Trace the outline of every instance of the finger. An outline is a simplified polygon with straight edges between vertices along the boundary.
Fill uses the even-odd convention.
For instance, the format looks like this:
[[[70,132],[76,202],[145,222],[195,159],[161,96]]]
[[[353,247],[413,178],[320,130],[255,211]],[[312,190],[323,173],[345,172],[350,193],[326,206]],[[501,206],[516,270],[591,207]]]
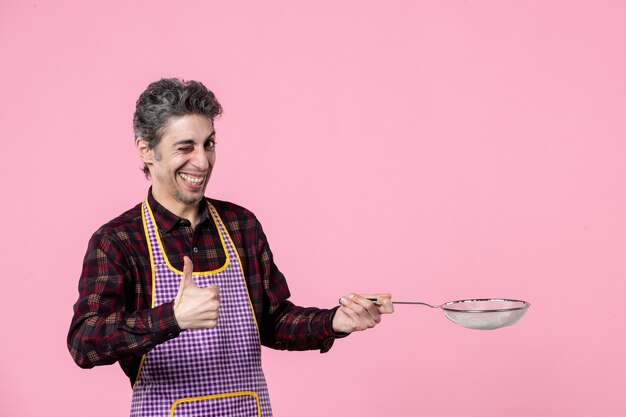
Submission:
[[[220,305],[219,301],[212,300],[206,302],[202,304],[202,308],[197,311],[199,315],[201,315],[202,319],[218,319],[220,312]]]
[[[203,327],[201,328],[207,329],[211,329],[216,327],[217,325],[217,320],[208,320],[203,323]]]
[[[379,307],[379,311],[383,314],[390,314],[394,312],[394,307],[391,294],[379,294],[377,297],[381,305]]]
[[[356,298],[356,294],[351,294],[347,297],[341,297],[340,302],[346,313],[350,312],[349,316],[358,324],[360,330],[374,326],[380,322],[380,314],[376,306],[369,300]]]
[[[193,265],[190,259],[186,255],[183,259],[184,264],[183,271],[183,276],[180,281],[178,291],[174,301],[174,306],[177,306],[182,298],[184,290],[190,280],[193,285],[192,275]]]
[[[205,286],[204,290],[209,296],[209,298],[214,299],[219,301],[220,298],[219,295],[220,290],[218,285],[211,285],[206,287]]]
[[[361,296],[373,301],[375,305],[377,305],[378,309],[381,314],[390,314],[394,312],[394,308],[391,294],[387,293],[383,293],[381,294],[361,294]]]
[[[370,299],[364,296],[357,294],[350,294],[348,297],[351,301],[361,306],[366,310],[361,313],[364,318],[370,317],[377,322],[381,321],[380,320],[380,312],[377,305]],[[357,311],[361,311],[358,308]]]
[[[340,331],[347,333],[351,333],[355,331],[361,330],[359,327],[360,317],[353,311],[351,309],[344,306],[340,306],[337,312],[343,314],[344,318],[342,320],[343,324],[342,325],[344,328]]]
[[[351,307],[345,306],[341,306],[339,310],[343,312],[349,319],[352,325],[351,331],[360,331],[375,327],[377,323],[371,316],[364,316],[358,312],[359,308],[358,306],[352,305]]]
[[[183,273],[183,277],[181,285],[192,285],[196,286],[193,280],[193,264],[191,260],[188,256],[184,256],[183,260],[184,262]]]
[[[216,299],[212,298],[203,302],[202,307],[202,311],[210,314],[214,313],[218,314],[221,306],[219,299]]]

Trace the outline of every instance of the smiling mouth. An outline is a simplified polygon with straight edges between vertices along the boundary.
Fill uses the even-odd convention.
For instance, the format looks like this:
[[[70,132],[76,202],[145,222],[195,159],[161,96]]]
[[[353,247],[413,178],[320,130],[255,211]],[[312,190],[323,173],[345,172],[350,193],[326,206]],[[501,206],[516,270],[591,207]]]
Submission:
[[[205,177],[204,175],[200,176],[193,176],[189,174],[183,173],[179,173],[178,175],[186,182],[193,185],[200,185],[204,181]]]

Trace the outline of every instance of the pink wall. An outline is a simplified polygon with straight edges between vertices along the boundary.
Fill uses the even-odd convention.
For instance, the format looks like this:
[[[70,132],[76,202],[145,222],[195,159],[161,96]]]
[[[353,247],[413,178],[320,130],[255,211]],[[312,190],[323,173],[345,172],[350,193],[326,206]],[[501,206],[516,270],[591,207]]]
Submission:
[[[626,1],[390,1],[255,2],[193,1],[117,1],[3,0],[0,4],[0,70],[3,82],[0,103],[2,226],[1,248],[4,288],[0,310],[0,416],[127,416],[132,391],[118,366],[83,371],[74,365],[64,345],[81,264],[89,235],[101,224],[143,199],[147,188],[133,146],[131,119],[135,99],[148,83],[165,75],[202,80],[217,93],[226,111],[218,123],[218,162],[208,194],[250,207],[263,222],[279,265],[288,278],[296,303],[331,307],[347,291],[390,291],[399,299],[439,302],[471,297],[517,297],[534,304],[518,326],[491,332],[470,331],[453,325],[440,312],[403,305],[377,329],[341,340],[329,354],[264,351],[264,362],[276,416],[465,416],[626,416],[626,334],[623,320],[626,264]]]

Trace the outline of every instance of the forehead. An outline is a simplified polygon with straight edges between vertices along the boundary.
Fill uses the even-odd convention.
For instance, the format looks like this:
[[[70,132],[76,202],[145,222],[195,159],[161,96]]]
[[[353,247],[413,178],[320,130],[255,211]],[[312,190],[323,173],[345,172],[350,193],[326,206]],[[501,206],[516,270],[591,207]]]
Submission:
[[[193,114],[188,115],[171,117],[165,125],[163,129],[162,142],[168,142],[180,140],[182,139],[202,141],[206,140],[214,131],[213,124],[210,118],[203,115]]]

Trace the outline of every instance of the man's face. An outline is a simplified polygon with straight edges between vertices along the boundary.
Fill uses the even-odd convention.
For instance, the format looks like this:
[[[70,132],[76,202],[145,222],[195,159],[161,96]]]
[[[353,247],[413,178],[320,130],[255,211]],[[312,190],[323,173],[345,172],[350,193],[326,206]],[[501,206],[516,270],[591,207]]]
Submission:
[[[205,116],[193,114],[170,119],[159,144],[151,150],[146,150],[149,160],[144,159],[149,167],[153,185],[152,189],[154,197],[162,204],[171,211],[183,210],[200,202],[204,195],[215,161],[215,132],[211,120]]]

